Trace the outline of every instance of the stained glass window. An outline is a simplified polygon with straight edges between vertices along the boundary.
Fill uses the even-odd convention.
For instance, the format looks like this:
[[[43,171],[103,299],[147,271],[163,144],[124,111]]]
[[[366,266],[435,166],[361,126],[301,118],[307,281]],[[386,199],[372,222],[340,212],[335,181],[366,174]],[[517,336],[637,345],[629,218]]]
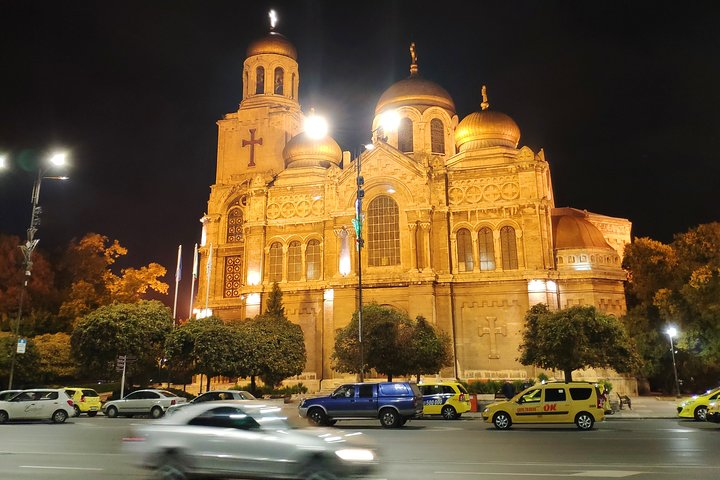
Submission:
[[[387,196],[379,196],[370,202],[367,215],[368,233],[368,266],[387,266],[400,264],[399,211],[397,204],[393,199]]]

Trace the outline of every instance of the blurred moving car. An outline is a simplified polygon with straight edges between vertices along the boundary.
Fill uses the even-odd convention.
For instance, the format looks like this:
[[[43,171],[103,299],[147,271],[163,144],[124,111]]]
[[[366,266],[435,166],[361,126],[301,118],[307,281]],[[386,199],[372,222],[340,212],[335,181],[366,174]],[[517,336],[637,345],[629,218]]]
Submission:
[[[695,395],[690,398],[683,399],[677,406],[678,417],[683,418],[693,418],[697,421],[704,421],[707,413],[709,404],[720,399],[720,387],[715,388],[700,395]]]
[[[0,401],[0,423],[16,420],[51,420],[55,423],[63,423],[70,416],[74,415],[74,408],[73,401],[66,393],[63,389],[34,389],[30,390],[24,390],[17,394],[7,401]]]
[[[2,390],[4,391],[0,391],[0,401],[5,401],[9,400],[17,394],[21,392],[23,390]]]
[[[153,418],[160,418],[170,406],[178,404],[186,403],[187,399],[178,396],[166,390],[154,389],[141,389],[133,392],[127,395],[122,399],[106,402],[102,409],[106,416],[113,419],[119,415],[128,416],[148,414]]]
[[[436,382],[434,383],[419,383],[418,387],[423,395],[423,415],[442,415],[444,419],[449,420],[459,419],[463,413],[470,411],[470,400],[468,392],[463,385],[457,382]]]
[[[604,420],[604,410],[598,387],[588,382],[551,382],[534,386],[522,391],[510,400],[492,403],[482,411],[483,420],[494,425],[496,429],[508,429],[514,423],[574,423],[580,430],[590,430],[596,421]]]
[[[88,417],[95,417],[102,407],[99,394],[94,389],[77,387],[64,387],[64,389],[70,398],[72,398],[74,403],[75,417],[79,416],[83,413],[87,413]]]
[[[216,390],[204,393],[198,396],[189,402],[180,404],[172,405],[167,409],[166,414],[169,415],[173,414],[182,409],[190,405],[211,401],[243,400],[257,400],[250,392],[237,390]]]
[[[191,405],[174,414],[156,422],[136,427],[132,437],[124,439],[124,452],[134,454],[142,466],[155,470],[156,477],[179,480],[197,476],[217,478],[287,478],[309,480],[328,480],[354,477],[372,472],[378,465],[377,452],[362,442],[365,437],[358,433],[345,434],[338,430],[311,429],[305,430],[291,428],[281,414],[281,409],[259,401],[244,401],[216,402],[212,401]]]

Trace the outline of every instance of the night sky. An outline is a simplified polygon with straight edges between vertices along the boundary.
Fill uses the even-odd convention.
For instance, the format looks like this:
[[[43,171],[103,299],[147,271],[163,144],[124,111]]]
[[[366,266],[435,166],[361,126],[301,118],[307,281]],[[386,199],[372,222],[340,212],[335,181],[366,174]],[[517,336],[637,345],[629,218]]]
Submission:
[[[634,236],[648,236],[664,242],[698,224],[719,220],[720,150],[720,4],[716,2],[599,1],[431,1],[290,1],[286,2],[202,1],[48,1],[0,0],[0,151],[9,155],[10,169],[0,173],[0,233],[24,236],[30,217],[30,197],[37,161],[54,146],[68,150],[72,164],[67,182],[44,181],[41,196],[40,248],[53,249],[92,230],[118,240],[130,250],[120,265],[138,267],[154,260],[169,268],[167,282],[172,284],[178,243],[184,245],[184,269],[190,270],[192,245],[199,240],[201,223],[215,174],[218,118],[237,109],[242,96],[242,70],[247,44],[268,32],[267,10],[274,7],[280,19],[277,29],[297,47],[300,70],[300,102],[305,113],[312,107],[331,121],[331,133],[344,150],[354,151],[367,142],[375,104],[385,88],[409,75],[409,42],[416,42],[420,74],[444,87],[454,99],[460,119],[479,108],[481,84],[486,84],[492,109],[509,114],[522,131],[520,145],[544,149],[551,168],[557,206],[569,206],[632,220]]]

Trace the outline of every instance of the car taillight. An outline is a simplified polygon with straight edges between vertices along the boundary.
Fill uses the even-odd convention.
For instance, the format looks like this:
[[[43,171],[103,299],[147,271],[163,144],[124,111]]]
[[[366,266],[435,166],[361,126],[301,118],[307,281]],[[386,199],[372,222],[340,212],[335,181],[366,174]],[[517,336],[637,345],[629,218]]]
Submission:
[[[175,405],[176,404],[176,400],[172,399],[174,400],[171,400],[171,405]]]
[[[125,442],[143,442],[146,440],[145,437],[126,437],[122,439],[124,443]]]
[[[81,404],[83,402],[85,402],[85,397],[86,396],[82,395],[80,400]]]
[[[69,399],[68,398],[67,403],[71,408],[72,406],[73,408],[74,404],[73,400]]]
[[[459,396],[459,400],[460,402],[464,402],[465,400],[465,394],[461,393]]]

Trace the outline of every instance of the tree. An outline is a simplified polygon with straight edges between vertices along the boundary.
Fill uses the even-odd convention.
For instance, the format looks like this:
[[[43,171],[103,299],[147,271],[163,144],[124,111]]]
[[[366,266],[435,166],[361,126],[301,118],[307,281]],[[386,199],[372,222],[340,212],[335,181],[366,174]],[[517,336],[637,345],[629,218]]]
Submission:
[[[115,304],[101,307],[83,317],[72,333],[71,340],[72,350],[85,372],[103,376],[116,375],[115,368],[116,358],[121,355],[134,355],[137,359],[136,363],[130,365],[131,372],[136,376],[144,379],[156,374],[158,362],[164,357],[166,335],[172,330],[173,319],[169,308],[157,301],[143,301],[131,304]]]
[[[410,338],[405,340],[411,344],[410,351],[411,357],[409,361],[412,367],[412,371],[416,374],[418,383],[420,382],[420,376],[424,374],[437,374],[442,368],[452,366],[453,362],[452,342],[448,334],[444,332],[438,333],[433,325],[428,322],[423,316],[418,316]]]
[[[613,316],[600,313],[593,306],[576,306],[552,312],[543,304],[532,306],[526,315],[519,361],[525,365],[535,365],[543,368],[563,370],[566,381],[572,381],[572,370],[591,367],[612,368],[621,373],[632,373],[637,367],[638,359],[632,343],[621,322]]]
[[[62,333],[37,335],[33,339],[34,345],[38,355],[38,377],[41,383],[45,384],[48,383],[62,382],[75,377],[77,373],[77,363],[71,351],[70,338],[70,334]]]
[[[20,354],[16,354],[16,362],[14,371],[13,388],[37,386],[38,373],[39,369],[39,356],[33,340],[29,338],[25,353]],[[13,352],[17,346],[16,337],[12,334],[4,332],[0,332],[0,377],[3,386],[0,389],[5,387],[9,382],[9,375]]]

